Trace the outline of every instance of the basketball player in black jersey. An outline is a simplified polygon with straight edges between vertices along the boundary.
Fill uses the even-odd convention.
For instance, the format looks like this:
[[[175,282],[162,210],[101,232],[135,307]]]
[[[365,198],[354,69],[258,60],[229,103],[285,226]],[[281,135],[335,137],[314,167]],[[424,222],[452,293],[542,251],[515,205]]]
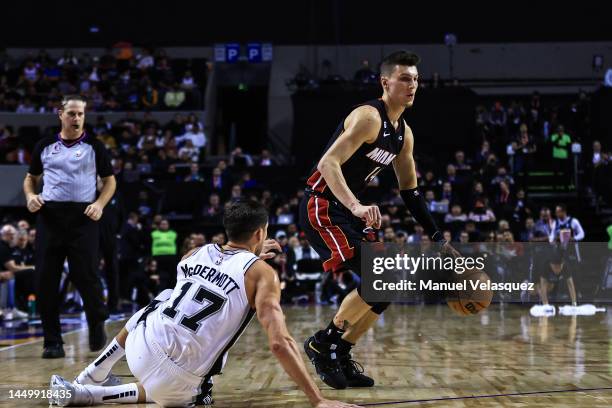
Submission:
[[[383,91],[382,98],[359,105],[340,124],[318,164],[308,179],[305,197],[300,206],[300,223],[311,244],[322,258],[325,271],[339,271],[349,268],[360,275],[360,245],[368,237],[366,233],[381,226],[381,214],[377,205],[365,205],[359,201],[358,195],[381,170],[392,165],[396,174],[401,194],[407,208],[433,241],[440,243],[444,251],[456,256],[458,254],[443,238],[426,206],[425,201],[417,188],[417,180],[413,155],[413,134],[401,116],[404,110],[412,106],[418,86],[417,55],[404,51],[396,51],[382,60],[380,68]],[[349,387],[369,387],[374,385],[373,379],[363,374],[363,368],[351,358],[350,350],[364,333],[368,330],[387,307],[389,303],[367,303],[360,297],[360,287],[347,295],[329,326],[307,339],[304,345],[306,353],[315,366],[317,373],[326,384],[337,389]]]

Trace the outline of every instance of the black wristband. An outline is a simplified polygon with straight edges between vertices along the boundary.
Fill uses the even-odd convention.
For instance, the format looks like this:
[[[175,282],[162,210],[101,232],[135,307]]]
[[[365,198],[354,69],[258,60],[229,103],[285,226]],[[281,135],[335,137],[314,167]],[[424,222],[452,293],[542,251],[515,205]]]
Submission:
[[[435,242],[444,241],[443,234],[439,231],[423,197],[417,188],[414,189],[402,190],[401,189],[400,194],[407,208],[418,223],[422,225],[428,236]]]

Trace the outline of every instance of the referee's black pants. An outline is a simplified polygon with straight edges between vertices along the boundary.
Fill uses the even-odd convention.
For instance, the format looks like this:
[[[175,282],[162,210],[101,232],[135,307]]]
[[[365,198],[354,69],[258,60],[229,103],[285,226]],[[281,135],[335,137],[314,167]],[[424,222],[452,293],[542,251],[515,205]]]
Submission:
[[[62,343],[60,319],[60,306],[62,300],[59,295],[59,287],[65,259],[68,258],[69,278],[74,284],[82,297],[89,327],[108,318],[108,311],[104,302],[101,281],[97,274],[96,265],[98,261],[99,239],[98,223],[92,220],[84,214],[87,203],[62,202],[46,202],[40,210],[37,225],[36,252],[37,290],[38,294],[37,303],[41,318],[44,336],[44,346]]]

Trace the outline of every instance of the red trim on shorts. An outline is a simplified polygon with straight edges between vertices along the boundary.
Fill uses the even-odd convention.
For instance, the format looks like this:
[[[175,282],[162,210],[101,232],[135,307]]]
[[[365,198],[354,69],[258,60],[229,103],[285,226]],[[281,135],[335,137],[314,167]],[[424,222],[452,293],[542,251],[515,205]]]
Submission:
[[[336,271],[346,261],[354,257],[354,247],[350,247],[347,237],[339,226],[333,225],[328,213],[329,207],[329,201],[323,198],[311,196],[307,204],[308,211],[308,218],[312,227],[318,232],[328,248],[331,252],[331,257],[322,264],[325,271]]]
[[[307,185],[313,189],[313,191],[315,191],[321,193],[326,189],[327,185],[325,180],[319,170],[317,170],[308,178],[307,183]]]

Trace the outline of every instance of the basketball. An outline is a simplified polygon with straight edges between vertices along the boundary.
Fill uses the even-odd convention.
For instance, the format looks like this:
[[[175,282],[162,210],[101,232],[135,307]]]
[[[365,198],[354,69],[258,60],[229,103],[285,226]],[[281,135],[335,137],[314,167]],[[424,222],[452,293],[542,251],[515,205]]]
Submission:
[[[492,301],[493,293],[490,289],[484,289],[479,286],[483,283],[487,283],[491,280],[485,272],[476,269],[465,272],[463,275],[458,275],[458,282],[466,281],[465,289],[452,291],[447,298],[447,305],[457,314],[463,316],[474,315],[487,308]],[[478,288],[474,289],[470,282],[474,282],[478,284]]]

